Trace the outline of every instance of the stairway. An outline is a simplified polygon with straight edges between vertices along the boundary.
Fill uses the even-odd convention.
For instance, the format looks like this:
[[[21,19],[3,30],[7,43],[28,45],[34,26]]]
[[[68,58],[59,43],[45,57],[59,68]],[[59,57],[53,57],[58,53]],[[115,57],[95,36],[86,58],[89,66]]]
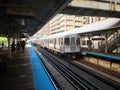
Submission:
[[[110,53],[116,49],[117,49],[116,41],[115,34],[116,33],[109,35],[109,37],[107,39],[108,46],[107,47],[108,52],[110,52]],[[105,52],[106,45],[105,41],[104,41],[101,46],[100,49],[100,51]]]

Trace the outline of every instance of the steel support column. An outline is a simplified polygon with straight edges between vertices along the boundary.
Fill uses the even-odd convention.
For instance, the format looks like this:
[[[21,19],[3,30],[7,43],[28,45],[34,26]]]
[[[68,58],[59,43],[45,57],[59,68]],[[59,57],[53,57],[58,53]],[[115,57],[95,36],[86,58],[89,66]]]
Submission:
[[[105,45],[106,43],[105,49],[105,53],[108,53],[108,45],[107,38],[107,34],[105,34]]]

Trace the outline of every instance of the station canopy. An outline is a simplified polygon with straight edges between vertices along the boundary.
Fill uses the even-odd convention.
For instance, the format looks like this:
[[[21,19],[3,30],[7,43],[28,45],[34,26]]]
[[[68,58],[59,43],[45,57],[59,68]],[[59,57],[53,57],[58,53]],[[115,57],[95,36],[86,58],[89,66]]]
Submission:
[[[61,10],[69,4],[72,0],[0,0],[0,31],[0,36],[31,36],[37,32],[42,27],[54,16]]]

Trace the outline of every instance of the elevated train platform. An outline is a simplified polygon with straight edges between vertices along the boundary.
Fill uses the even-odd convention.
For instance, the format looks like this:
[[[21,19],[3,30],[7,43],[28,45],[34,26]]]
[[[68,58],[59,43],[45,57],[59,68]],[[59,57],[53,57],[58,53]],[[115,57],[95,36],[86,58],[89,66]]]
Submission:
[[[15,57],[10,60],[5,57],[5,55],[7,51],[7,49],[3,49],[3,51],[1,48],[1,53],[3,57],[0,59],[5,59],[2,61],[5,61],[7,67],[8,68],[4,70],[0,70],[0,90],[53,90],[55,89],[50,80],[48,76],[44,70],[44,69],[41,64],[39,59],[32,47],[29,45],[27,45],[24,54],[21,50],[17,52],[16,51]]]
[[[92,63],[96,65],[104,67],[110,70],[115,71],[119,73],[120,73],[120,54],[119,53],[115,54],[117,53],[105,53],[93,50],[89,50],[85,49],[86,50],[82,50],[81,52],[85,61]]]

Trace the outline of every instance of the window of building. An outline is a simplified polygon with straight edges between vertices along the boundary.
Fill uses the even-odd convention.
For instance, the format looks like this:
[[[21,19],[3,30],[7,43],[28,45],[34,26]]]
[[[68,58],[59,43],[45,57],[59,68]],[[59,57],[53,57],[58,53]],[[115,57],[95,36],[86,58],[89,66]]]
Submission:
[[[96,17],[93,17],[93,22],[96,22]]]
[[[82,26],[75,26],[75,28],[80,28]]]
[[[89,24],[93,22],[93,18],[91,17],[89,17]]]

